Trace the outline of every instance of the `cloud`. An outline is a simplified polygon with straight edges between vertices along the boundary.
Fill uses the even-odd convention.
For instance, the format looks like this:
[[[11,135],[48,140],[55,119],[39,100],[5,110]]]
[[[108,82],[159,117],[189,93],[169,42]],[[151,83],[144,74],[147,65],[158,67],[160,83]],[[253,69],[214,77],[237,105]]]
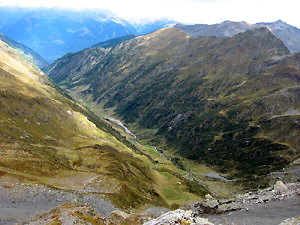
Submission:
[[[246,21],[251,23],[262,22],[272,22],[280,19],[292,25],[300,27],[300,18],[298,10],[300,7],[300,0],[212,0],[129,0],[71,0],[8,0],[0,0],[0,5],[4,5],[13,4],[23,6],[44,6],[51,7],[55,6],[79,8],[100,8],[109,9],[116,14],[126,19],[131,18],[156,18],[167,17],[183,23],[207,23],[209,24],[221,22],[225,20],[242,21]]]

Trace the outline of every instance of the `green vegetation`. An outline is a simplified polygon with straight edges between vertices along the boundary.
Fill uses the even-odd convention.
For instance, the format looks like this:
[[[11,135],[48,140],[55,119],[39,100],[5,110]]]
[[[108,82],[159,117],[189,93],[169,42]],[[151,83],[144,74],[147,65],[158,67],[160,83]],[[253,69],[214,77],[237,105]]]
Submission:
[[[43,68],[47,66],[48,64],[40,55],[28,47],[20,43],[15,42],[15,41],[8,37],[0,33],[0,40],[6,43],[10,46],[17,50],[22,59],[23,59],[31,63],[35,68],[35,69],[40,70],[39,68]],[[37,65],[39,66],[36,66]]]
[[[62,68],[51,67],[49,75],[73,96],[80,96],[96,112],[114,109],[117,117],[125,122],[142,139],[141,143],[149,143],[172,152],[172,162],[179,169],[186,171],[188,167],[177,153],[184,157],[210,166],[232,177],[251,179],[258,175],[265,175],[272,171],[280,169],[299,156],[299,134],[296,130],[299,119],[297,112],[300,108],[298,97],[299,81],[298,77],[300,73],[297,62],[300,54],[288,55],[289,51],[284,44],[265,28],[258,29],[239,34],[231,38],[203,37],[193,38],[182,31],[174,29],[164,29],[148,35],[130,40],[114,47],[107,53],[99,55],[101,59],[97,65],[95,64],[78,78],[78,74],[71,73],[67,76],[66,69],[76,62],[71,60],[58,60]],[[159,162],[156,151],[150,150],[146,154],[154,159],[154,162]],[[292,108],[297,113],[286,114]]]
[[[46,77],[38,71],[28,62],[23,60],[17,52],[5,45],[6,51],[1,51],[0,70],[0,178],[8,176],[16,177],[23,182],[38,183],[54,188],[83,193],[97,193],[105,196],[116,206],[123,209],[141,209],[151,206],[173,207],[202,198],[208,192],[204,187],[200,193],[192,188],[193,182],[185,178],[187,172],[177,167],[163,156],[152,146],[145,146],[131,141],[122,130],[116,130],[116,126],[105,120],[101,119],[88,109],[72,100],[70,96],[66,94]],[[177,192],[177,199],[171,194]],[[175,156],[173,161],[179,160]],[[162,175],[159,171],[165,171]],[[166,175],[169,179],[165,180]]]
[[[0,87],[0,166],[1,176],[16,176],[29,182],[35,182],[45,184],[56,188],[87,192],[86,187],[105,195],[117,206],[122,208],[137,207],[148,204],[167,206],[165,201],[154,188],[156,180],[152,170],[135,153],[136,147],[127,141],[120,133],[116,131],[90,111],[74,102],[59,90],[43,75],[28,63],[20,58],[17,52],[3,44],[7,51],[1,51]],[[99,180],[104,180],[103,186]]]

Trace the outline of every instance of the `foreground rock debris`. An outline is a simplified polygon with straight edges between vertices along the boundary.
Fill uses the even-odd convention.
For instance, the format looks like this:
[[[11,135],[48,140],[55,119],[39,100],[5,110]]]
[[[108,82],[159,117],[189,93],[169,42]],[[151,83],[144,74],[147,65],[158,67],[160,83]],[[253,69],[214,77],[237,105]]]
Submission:
[[[38,215],[26,223],[31,225],[40,224],[111,224],[129,224],[160,225],[174,224],[189,225],[213,225],[211,218],[212,214],[224,216],[228,215],[228,212],[240,210],[245,211],[249,211],[248,207],[250,208],[254,206],[259,207],[268,202],[277,202],[300,197],[300,183],[285,184],[281,181],[277,181],[274,186],[257,192],[250,192],[243,195],[236,196],[236,198],[228,200],[219,200],[215,199],[210,195],[206,195],[204,201],[185,205],[180,209],[166,212],[167,210],[163,208],[157,208],[149,209],[139,214],[126,212],[118,210],[111,212],[110,216],[106,218],[100,216],[95,208],[87,204],[84,204],[78,201],[74,201],[67,203]],[[299,216],[287,219],[283,217],[280,224],[281,225],[299,224],[300,220]],[[158,209],[165,213],[161,214],[156,212]],[[243,223],[242,220],[240,224],[250,224],[252,223]],[[154,211],[157,213],[150,213]]]
[[[279,224],[282,225],[296,225],[294,224],[299,225],[300,223],[300,216],[295,218],[290,218],[285,220],[281,223]]]
[[[277,181],[274,186],[257,192],[249,192],[243,195],[239,195],[232,199],[224,200],[218,200],[213,198],[209,195],[204,196],[207,198],[203,201],[192,204],[186,204],[181,208],[191,210],[194,212],[194,215],[209,214],[220,214],[224,213],[243,209],[247,210],[247,205],[251,204],[255,204],[264,203],[271,201],[282,200],[286,198],[290,198],[296,196],[300,194],[300,184],[289,184],[285,185],[282,181]]]
[[[206,219],[199,217],[195,217],[192,211],[191,210],[187,211],[179,209],[177,210],[168,212],[162,215],[156,219],[154,219],[143,224],[146,225],[154,225],[175,224],[190,225],[188,224],[195,225],[214,225],[211,223]]]
[[[192,211],[187,211],[179,209],[174,211],[170,211],[166,213],[155,219],[151,219],[150,215],[128,214],[119,210],[112,212],[109,218],[105,218],[101,217],[93,207],[89,205],[83,204],[79,202],[71,202],[58,207],[36,216],[32,219],[23,225],[55,224],[95,224],[104,225],[111,224],[109,225],[120,224],[136,224],[155,225],[172,224],[195,225],[214,225],[206,219],[194,216]]]

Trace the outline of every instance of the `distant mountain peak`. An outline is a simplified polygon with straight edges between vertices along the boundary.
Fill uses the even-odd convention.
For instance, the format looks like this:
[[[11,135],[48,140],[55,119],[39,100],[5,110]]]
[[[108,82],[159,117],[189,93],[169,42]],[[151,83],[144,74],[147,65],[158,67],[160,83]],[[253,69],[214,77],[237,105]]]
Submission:
[[[166,18],[152,19],[130,19],[129,21],[131,25],[135,28],[139,35],[140,34],[147,34],[160,29],[168,27],[173,27],[177,25],[178,23],[178,22],[171,19],[164,17]]]
[[[262,35],[271,35],[275,37],[273,38],[276,38],[267,27],[257,27],[259,28],[255,28],[251,30],[246,31],[252,34],[261,36]]]
[[[205,24],[185,25],[176,25],[176,27],[186,32],[194,37],[204,36],[231,37],[239,33],[245,32],[246,30],[250,30],[255,28],[266,27],[278,38],[283,41],[284,44],[288,47],[291,52],[300,52],[300,30],[296,27],[292,26],[281,20],[278,20],[274,22],[264,23],[264,22],[253,24],[248,23],[244,21],[240,22],[235,22],[227,20],[219,24],[215,24],[209,25]],[[258,35],[268,31],[264,30],[261,30],[256,32],[257,36]]]
[[[228,24],[237,23],[229,20],[226,20],[221,23],[222,24]]]
[[[278,20],[274,23],[280,23],[287,24],[287,23],[279,19],[280,20]]]
[[[253,43],[253,46],[256,46],[256,48],[261,50],[262,51],[273,52],[274,56],[279,55],[287,55],[291,52],[288,49],[281,40],[276,37],[267,27],[258,27],[236,35],[233,37],[241,37],[249,43]]]

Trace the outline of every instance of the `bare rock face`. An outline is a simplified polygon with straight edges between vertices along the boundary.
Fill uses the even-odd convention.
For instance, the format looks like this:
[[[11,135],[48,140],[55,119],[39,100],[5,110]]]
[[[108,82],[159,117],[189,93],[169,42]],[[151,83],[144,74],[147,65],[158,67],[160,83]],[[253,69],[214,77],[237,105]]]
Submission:
[[[209,195],[204,196],[207,198],[203,201],[195,203],[185,204],[181,209],[189,210],[193,211],[193,216],[199,216],[203,214],[221,214],[229,212],[243,209],[247,209],[247,205],[259,204],[263,204],[272,201],[279,201],[288,198],[292,198],[296,195],[300,194],[300,183],[291,183],[286,185],[281,181],[277,181],[275,185],[272,187],[257,191],[258,192],[249,192],[243,195],[238,195],[236,198],[224,200],[218,200]]]
[[[287,192],[288,190],[287,186],[281,181],[277,181],[274,186],[274,191],[279,194],[281,194]]]
[[[203,202],[203,206],[210,208],[215,208],[220,204],[218,200],[210,199],[212,200],[206,200]]]
[[[206,196],[206,200],[196,203],[191,209],[193,210],[194,214],[194,215],[207,214],[221,214],[227,212],[239,210],[242,208],[242,203],[237,200],[239,199],[221,200],[217,200],[212,197],[209,195],[210,196]]]
[[[242,207],[241,203],[236,202],[232,202],[227,204],[222,204],[218,206],[218,212],[222,213],[225,212],[240,210]]]
[[[162,225],[167,224],[171,225],[176,224],[187,225],[214,225],[211,223],[206,219],[195,216],[192,211],[187,211],[180,209],[177,210],[168,212],[155,219],[149,221],[143,224],[146,225]]]

